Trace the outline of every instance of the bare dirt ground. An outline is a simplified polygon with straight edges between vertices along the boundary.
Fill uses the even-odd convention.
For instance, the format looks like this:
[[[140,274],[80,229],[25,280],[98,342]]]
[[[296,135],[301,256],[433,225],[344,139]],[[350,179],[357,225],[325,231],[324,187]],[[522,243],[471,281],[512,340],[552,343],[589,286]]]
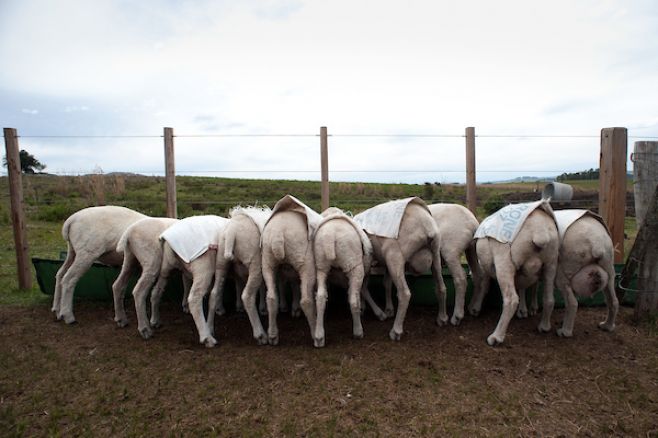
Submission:
[[[77,326],[54,322],[46,306],[5,306],[0,309],[0,436],[88,435],[95,436],[168,436],[173,435],[272,436],[363,436],[658,436],[658,335],[630,323],[631,309],[622,309],[617,332],[610,334],[596,330],[596,324],[605,317],[605,308],[579,309],[574,339],[559,339],[554,332],[540,335],[535,329],[539,317],[512,321],[505,346],[490,348],[484,341],[496,324],[498,312],[491,309],[478,319],[466,318],[460,327],[435,327],[435,309],[410,307],[403,340],[395,344],[387,338],[392,321],[379,322],[369,312],[364,318],[365,340],[352,340],[348,308],[332,309],[327,318],[327,348],[314,350],[305,320],[292,320],[289,314],[280,315],[280,346],[255,346],[247,317],[237,313],[217,320],[218,348],[208,350],[199,345],[191,317],[182,313],[175,303],[163,304],[163,326],[149,342],[137,335],[134,313],[130,313],[131,325],[124,329],[115,328],[111,307],[105,303],[76,303]],[[554,323],[560,322],[563,310],[554,312]]]

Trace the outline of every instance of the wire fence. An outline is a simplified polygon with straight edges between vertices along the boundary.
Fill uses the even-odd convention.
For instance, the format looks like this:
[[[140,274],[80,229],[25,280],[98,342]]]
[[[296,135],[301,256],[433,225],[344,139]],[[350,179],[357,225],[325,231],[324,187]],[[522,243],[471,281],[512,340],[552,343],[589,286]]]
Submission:
[[[333,185],[350,182],[366,185],[353,191],[332,186],[332,197],[351,206],[367,206],[413,192],[431,202],[464,202],[465,194],[459,187],[465,182],[464,133],[329,133],[330,179]],[[114,199],[123,193],[122,204],[135,207],[155,202],[153,196],[134,195],[130,186],[131,196],[126,196],[122,185],[132,185],[119,178],[164,177],[162,150],[163,135],[151,134],[116,135],[44,135],[19,134],[20,147],[29,151],[48,165],[47,174],[80,179],[63,182],[42,177],[38,184],[25,180],[25,198],[36,205],[55,206],[63,199],[57,193],[78,195],[89,203]],[[264,179],[317,182],[320,178],[318,133],[187,133],[175,134],[177,177],[193,176],[223,177],[233,179]],[[600,135],[523,133],[519,134],[476,133],[478,197],[480,205],[486,202],[494,188],[523,183],[523,188],[512,188],[508,198],[512,201],[537,199],[545,183],[564,173],[598,168]],[[191,197],[187,191],[177,199],[180,207],[192,206],[203,210],[203,206],[234,206],[238,190],[226,199],[216,190],[217,182],[186,182],[183,177],[178,187],[197,193]],[[573,199],[562,204],[573,207],[596,209],[598,205],[597,187],[593,184],[585,189],[576,191]],[[257,202],[272,205],[285,193],[274,193],[277,187],[271,187],[273,193],[264,193],[257,199],[243,199],[245,203]],[[384,183],[416,185],[415,189],[397,190],[370,187]],[[629,139],[654,140],[657,136],[627,135]],[[6,189],[0,195],[4,201],[9,197]],[[149,194],[155,190],[142,184]]]

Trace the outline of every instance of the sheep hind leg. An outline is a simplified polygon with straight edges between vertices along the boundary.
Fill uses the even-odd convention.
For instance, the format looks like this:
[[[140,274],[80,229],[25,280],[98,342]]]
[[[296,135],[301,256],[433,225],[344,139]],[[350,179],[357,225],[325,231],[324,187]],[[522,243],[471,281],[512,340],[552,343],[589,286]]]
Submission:
[[[500,287],[503,300],[503,308],[496,329],[487,339],[487,343],[491,346],[503,343],[505,338],[509,323],[514,315],[519,301],[518,295],[516,291],[514,281],[515,273],[515,269],[509,260],[505,260],[503,256],[496,260],[496,275]]]
[[[464,317],[465,298],[467,286],[467,277],[458,257],[453,258],[445,258],[446,264],[453,278],[455,289],[455,297],[453,313],[452,317],[450,321],[452,325],[459,325]]]
[[[215,258],[211,250],[206,253],[190,263],[190,270],[192,273],[192,286],[189,293],[188,301],[190,313],[194,320],[199,336],[199,342],[209,348],[213,347],[218,343],[212,334],[203,311],[203,299],[207,294],[212,283],[215,271]]]
[[[56,319],[58,319],[59,311],[61,306],[62,288],[63,277],[70,268],[73,263],[75,259],[76,255],[75,251],[71,245],[67,241],[67,255],[65,261],[56,274],[56,282],[54,295],[53,300],[53,304],[51,310],[55,315]]]
[[[614,285],[615,274],[614,267],[611,262],[606,270],[609,276],[607,287],[604,289],[605,299],[607,305],[608,311],[606,320],[598,324],[598,327],[603,330],[611,332],[615,330],[615,322],[619,307],[619,304]]]
[[[356,339],[361,339],[364,337],[364,333],[361,318],[361,303],[360,292],[361,286],[364,282],[364,274],[363,267],[360,266],[352,270],[349,280],[348,296],[353,324],[353,337]]]
[[[219,313],[219,308],[223,307],[221,301],[223,298],[223,291],[226,275],[226,269],[216,269],[214,277],[214,282],[208,303],[208,308],[207,323],[210,335],[214,337],[214,318],[216,314],[221,315],[225,313]]]
[[[183,287],[184,291],[183,292],[182,305],[182,309],[184,313],[188,314],[190,313],[189,304],[189,292],[190,294],[192,280],[188,276],[184,275],[182,277]]]
[[[119,275],[113,284],[112,287],[115,315],[114,320],[118,327],[125,327],[128,323],[128,319],[125,310],[125,294],[128,281],[137,261],[135,257],[128,247],[124,252],[124,258],[121,270]]]
[[[133,290],[133,296],[138,324],[138,332],[144,339],[148,339],[153,336],[153,331],[149,322],[146,303],[149,290],[156,279],[157,275],[157,269],[153,269],[143,268],[142,273]]]
[[[89,253],[78,252],[70,267],[63,276],[62,281],[62,292],[58,319],[62,319],[68,324],[72,324],[76,322],[75,316],[72,311],[75,287],[78,281],[85,272],[92,266],[93,262],[97,257]]]
[[[554,306],[554,287],[557,267],[554,265],[545,265],[543,275],[543,295],[541,319],[538,328],[539,332],[549,332],[551,329],[551,317]]]
[[[277,317],[279,306],[278,302],[279,298],[276,289],[276,282],[274,273],[272,268],[267,268],[263,267],[263,278],[266,285],[267,292],[266,293],[266,298],[268,313],[268,341],[270,345],[277,345],[279,341],[279,335],[277,323]]]
[[[367,283],[365,280],[361,289],[361,295],[364,300],[371,308],[374,314],[383,322],[387,317],[386,313],[378,306],[372,297],[368,289]]]
[[[308,271],[300,275],[300,306],[307,319],[309,326],[311,337],[315,339],[316,317],[316,310],[315,306],[314,293],[313,289],[315,285],[315,268],[313,263],[313,267],[308,269]]]
[[[241,298],[245,287],[245,282],[242,277],[236,276],[235,283],[235,289],[236,293],[235,298],[235,308],[236,312],[243,313],[245,312],[244,304]]]
[[[259,346],[268,344],[268,338],[264,330],[256,308],[256,294],[258,294],[261,288],[262,276],[259,265],[258,268],[250,272],[241,297],[252,327],[254,340],[255,338]]]
[[[444,326],[448,321],[448,317],[446,309],[447,290],[442,275],[440,261],[432,266],[432,273],[435,280],[435,284],[434,287],[439,309],[436,321],[438,326]],[[463,317],[463,305],[462,308],[462,314],[460,318],[453,315],[451,322],[452,325],[458,325]]]
[[[314,346],[320,348],[325,346],[325,339],[324,318],[328,296],[327,285],[327,272],[319,271],[317,274],[317,287],[316,304],[317,314],[315,322],[315,330],[313,335],[314,341]]]
[[[398,306],[393,326],[389,334],[390,340],[397,341],[401,339],[403,332],[403,326],[411,295],[411,293],[405,278],[405,269],[404,271],[405,262],[401,253],[397,252],[388,256],[386,262],[388,271],[393,282],[397,288],[398,298]]]
[[[523,319],[528,317],[528,309],[526,301],[526,290],[520,290],[519,293],[519,304],[516,313],[516,317],[519,319]]]
[[[559,337],[572,337],[575,318],[578,307],[578,303],[573,291],[567,281],[563,283],[560,289],[565,305],[565,311],[563,323],[561,328],[558,328],[556,332]]]

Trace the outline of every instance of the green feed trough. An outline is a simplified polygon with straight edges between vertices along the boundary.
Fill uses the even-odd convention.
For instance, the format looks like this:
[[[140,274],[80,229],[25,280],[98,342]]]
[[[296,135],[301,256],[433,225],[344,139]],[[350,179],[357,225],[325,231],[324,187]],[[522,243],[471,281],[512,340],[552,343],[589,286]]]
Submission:
[[[120,269],[99,264],[94,264],[82,277],[77,284],[75,291],[76,298],[89,300],[112,301],[112,285],[119,274]],[[408,282],[412,291],[411,304],[422,306],[436,306],[437,302],[434,291],[434,281],[430,274],[418,276],[407,276]],[[36,271],[38,284],[43,294],[54,295],[56,271],[63,265],[63,260],[47,260],[33,257],[32,261]],[[164,296],[165,300],[178,300],[182,299],[183,290],[182,281],[179,273],[174,273],[168,283]],[[370,277],[369,287],[375,300],[383,303],[384,294],[381,274],[375,274]],[[492,289],[483,303],[483,307],[501,307],[500,293],[496,283],[492,281]],[[447,299],[450,308],[454,302],[454,285],[450,274],[445,268],[442,274],[448,290]],[[603,294],[599,292],[589,299],[579,299],[580,306],[598,306],[605,305]],[[229,281],[224,297],[225,304],[229,306],[234,305],[235,295]],[[635,300],[635,293],[627,292],[622,300],[623,304],[633,304]],[[556,290],[555,297],[557,307],[564,306],[561,294]],[[472,289],[472,280],[468,274],[468,288],[466,302],[469,302]],[[129,284],[128,295],[137,281],[134,275]],[[616,265],[617,274],[621,271],[624,265]],[[345,294],[336,294],[341,297]],[[633,281],[631,288],[635,287]]]

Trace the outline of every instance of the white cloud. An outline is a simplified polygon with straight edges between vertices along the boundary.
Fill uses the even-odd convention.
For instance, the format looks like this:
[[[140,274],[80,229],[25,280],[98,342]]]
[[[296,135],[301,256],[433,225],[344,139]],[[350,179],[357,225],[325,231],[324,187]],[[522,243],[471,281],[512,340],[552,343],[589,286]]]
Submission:
[[[35,109],[32,109],[24,108],[20,111],[25,114],[35,115],[39,113],[39,110]]]
[[[316,133],[322,124],[332,133],[418,133],[463,134],[465,126],[475,126],[478,134],[558,134],[597,135],[603,126],[629,126],[643,135],[658,135],[655,81],[658,72],[657,11],[650,1],[625,2],[618,0],[573,2],[565,0],[541,3],[517,0],[446,2],[419,1],[403,4],[392,1],[274,1],[159,3],[157,8],[150,2],[16,0],[6,2],[0,23],[0,56],[13,61],[0,69],[0,85],[31,97],[76,103],[63,106],[69,117],[107,117],[109,107],[118,114],[94,129],[116,134],[161,133],[162,126],[173,126],[180,134],[235,133]],[[464,180],[452,171],[463,169],[463,138],[445,140],[336,137],[330,140],[333,170],[446,170],[433,174],[437,180]],[[295,168],[317,167],[317,138],[305,139],[300,150],[296,138],[177,139],[177,168],[221,170],[229,164],[234,170],[286,168],[291,155],[301,162]],[[598,139],[482,139],[477,139],[478,169],[529,171],[573,169],[598,166]],[[413,178],[413,173],[337,174],[348,178]],[[159,151],[140,155],[138,167],[156,168],[162,163]],[[107,156],[103,169],[130,164]],[[124,157],[123,148],[120,141],[112,151]],[[57,117],[42,111],[40,120]],[[64,166],[71,160],[61,153]],[[484,171],[477,178],[490,179]]]

